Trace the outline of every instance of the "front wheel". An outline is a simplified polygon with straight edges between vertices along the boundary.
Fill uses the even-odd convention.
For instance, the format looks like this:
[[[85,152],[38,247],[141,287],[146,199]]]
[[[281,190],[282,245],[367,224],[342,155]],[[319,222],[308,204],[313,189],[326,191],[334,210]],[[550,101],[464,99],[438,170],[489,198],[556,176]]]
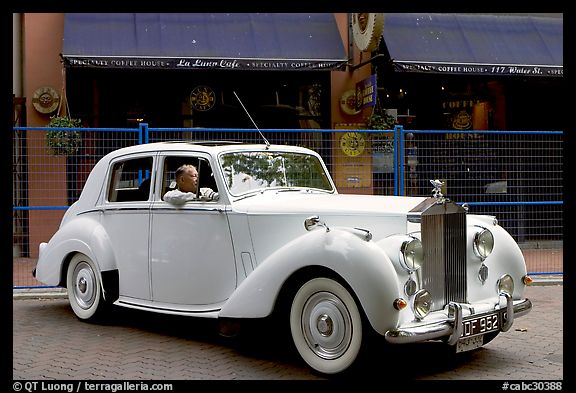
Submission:
[[[68,296],[71,307],[78,318],[84,320],[91,320],[95,319],[103,314],[105,303],[102,294],[102,289],[100,276],[93,261],[88,256],[79,253],[74,256],[69,264],[67,272],[67,286]]]
[[[290,311],[290,325],[292,337],[296,348],[303,360],[311,367],[320,373],[329,374],[334,374],[342,372],[352,366],[361,350],[363,337],[362,317],[355,300],[348,290],[339,283],[329,278],[315,278],[304,283],[296,293]]]

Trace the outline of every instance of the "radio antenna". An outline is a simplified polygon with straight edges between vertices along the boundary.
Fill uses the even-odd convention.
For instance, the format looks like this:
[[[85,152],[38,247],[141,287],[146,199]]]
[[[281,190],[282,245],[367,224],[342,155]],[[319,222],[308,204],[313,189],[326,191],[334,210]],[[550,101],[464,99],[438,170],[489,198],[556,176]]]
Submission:
[[[260,135],[264,141],[267,149],[271,146],[270,145],[269,141],[265,138],[263,134],[258,127],[247,110],[242,102],[234,90],[233,92],[234,94],[240,103],[242,107],[252,122],[254,126],[258,131]]]

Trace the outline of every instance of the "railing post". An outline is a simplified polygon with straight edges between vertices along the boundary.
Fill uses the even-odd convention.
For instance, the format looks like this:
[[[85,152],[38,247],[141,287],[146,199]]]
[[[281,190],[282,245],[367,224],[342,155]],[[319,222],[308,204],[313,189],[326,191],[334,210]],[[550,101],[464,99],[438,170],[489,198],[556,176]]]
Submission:
[[[139,144],[145,144],[149,143],[149,132],[148,123],[139,123]]]
[[[404,150],[403,125],[395,125],[394,130],[394,147],[395,151],[394,158],[394,195],[404,195]]]

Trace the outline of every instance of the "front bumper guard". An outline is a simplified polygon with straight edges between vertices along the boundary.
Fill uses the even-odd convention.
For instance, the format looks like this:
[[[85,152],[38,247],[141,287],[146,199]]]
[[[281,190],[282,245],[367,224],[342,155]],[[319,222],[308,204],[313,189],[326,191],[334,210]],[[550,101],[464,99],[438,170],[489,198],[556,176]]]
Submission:
[[[416,326],[402,327],[390,330],[385,333],[385,338],[387,342],[394,344],[404,344],[420,342],[442,338],[447,338],[448,345],[455,345],[463,332],[463,316],[461,303],[451,302],[448,305],[448,317],[442,320],[427,324]],[[529,299],[525,299],[514,301],[510,295],[502,292],[499,296],[501,301],[505,302],[506,315],[507,317],[501,326],[500,331],[506,332],[511,328],[515,317],[520,317],[528,313],[532,308],[532,304]],[[496,305],[497,309],[501,310],[504,308],[500,308]]]

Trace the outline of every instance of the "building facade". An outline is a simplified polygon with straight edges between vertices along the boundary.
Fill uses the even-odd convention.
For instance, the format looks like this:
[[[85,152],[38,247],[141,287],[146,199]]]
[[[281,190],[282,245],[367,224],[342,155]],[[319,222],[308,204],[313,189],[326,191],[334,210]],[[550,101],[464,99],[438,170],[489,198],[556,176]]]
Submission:
[[[150,127],[188,128],[293,129],[334,129],[334,133],[317,136],[331,151],[333,175],[341,192],[375,193],[375,186],[383,179],[372,171],[375,157],[367,150],[362,155],[346,149],[352,145],[340,139],[350,130],[372,127],[373,114],[391,116],[390,125],[401,124],[408,129],[491,130],[560,130],[564,120],[554,113],[563,98],[562,15],[488,15],[344,13],[312,14],[100,14],[26,13],[13,15],[13,68],[14,126],[45,127],[53,115],[67,115],[81,120],[84,127],[111,128],[137,127],[140,122],[148,123]],[[26,163],[19,162],[19,152],[45,150],[43,138],[20,138],[13,157],[25,178],[14,191],[14,198],[49,206],[66,206],[75,198],[69,196],[70,171],[66,156],[54,156],[46,166],[40,155],[30,155]],[[30,253],[52,234],[62,211],[28,211]],[[94,148],[104,152],[107,147],[104,140]],[[89,171],[90,157],[81,163]],[[54,221],[53,226],[39,224]]]

